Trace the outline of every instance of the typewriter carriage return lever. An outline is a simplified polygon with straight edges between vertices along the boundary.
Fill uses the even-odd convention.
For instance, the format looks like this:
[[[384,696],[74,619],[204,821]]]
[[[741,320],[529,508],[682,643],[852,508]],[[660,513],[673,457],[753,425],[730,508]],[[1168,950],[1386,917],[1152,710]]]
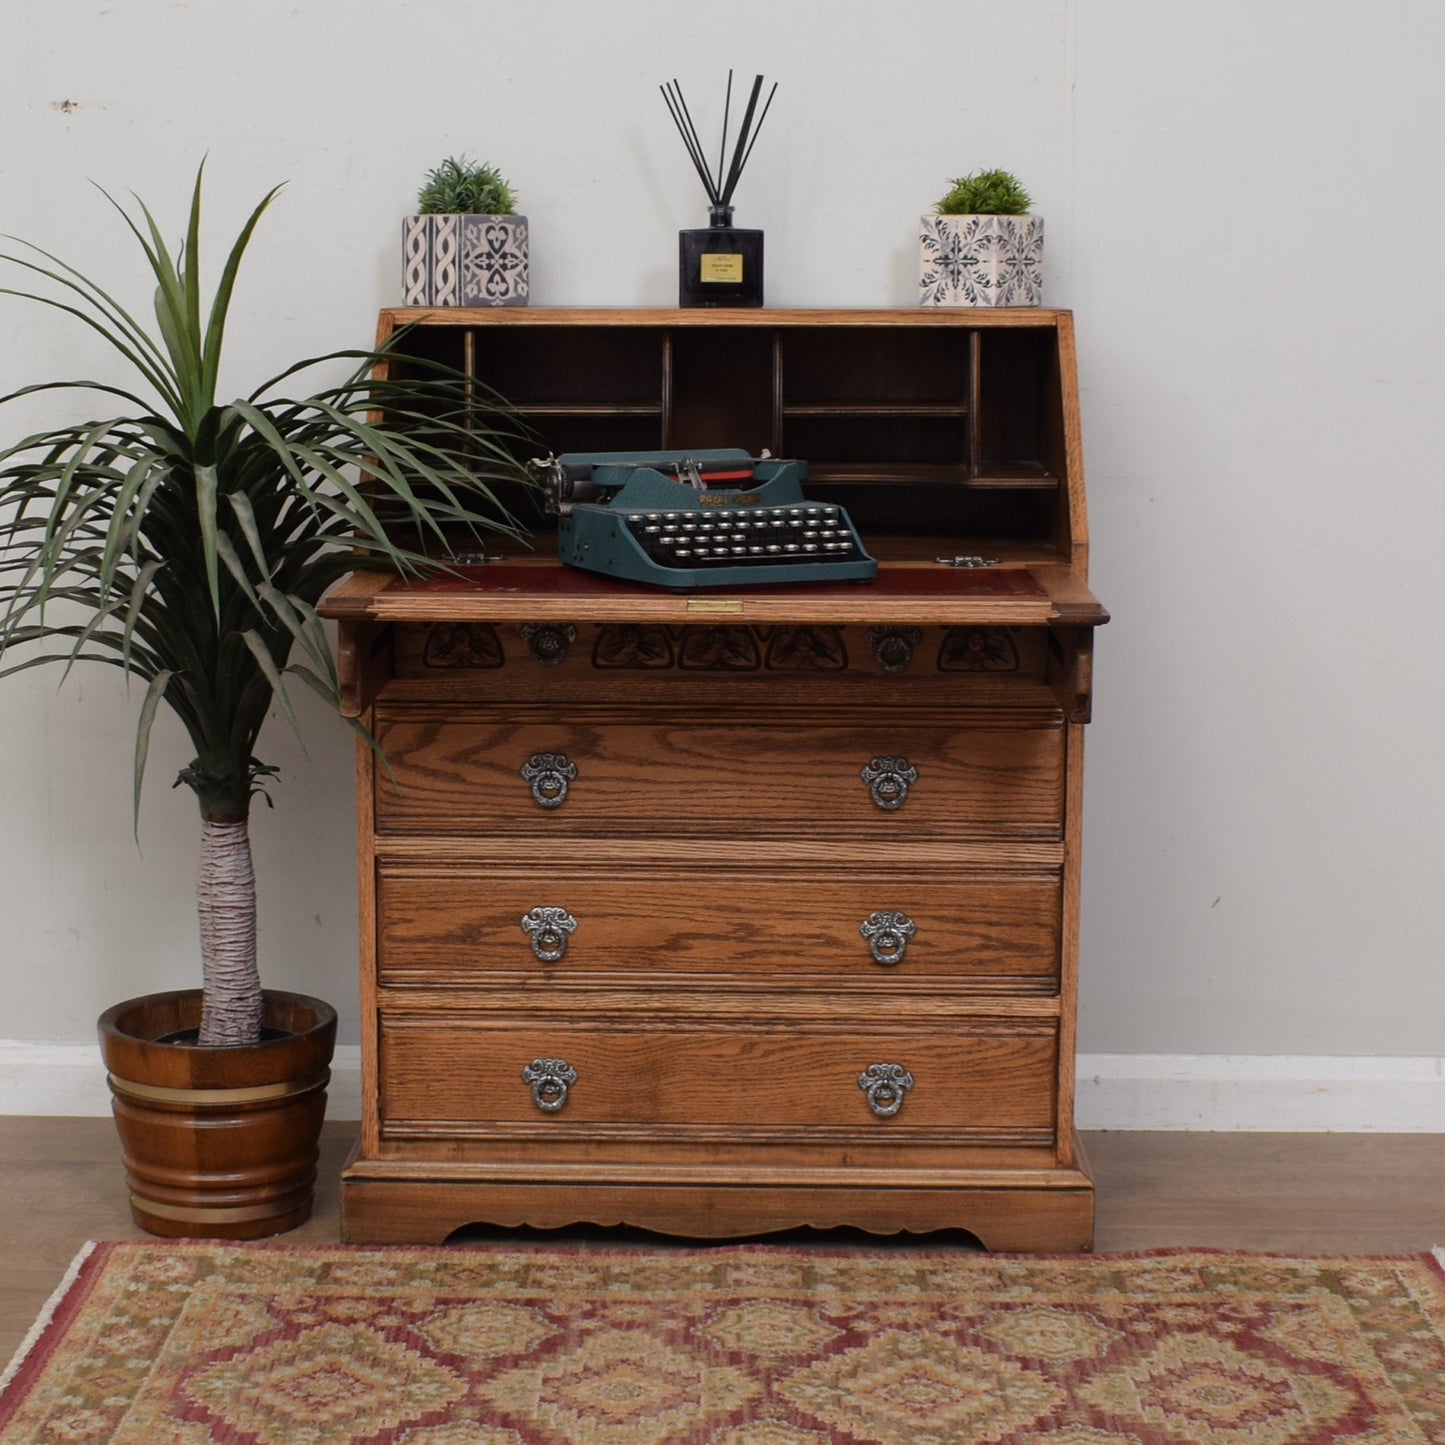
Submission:
[[[590,571],[673,589],[873,579],[877,569],[841,505],[808,501],[802,491],[806,462],[754,456],[740,448],[682,451],[572,453],[530,461],[527,466],[543,487],[548,511],[558,517],[558,556],[564,563]]]

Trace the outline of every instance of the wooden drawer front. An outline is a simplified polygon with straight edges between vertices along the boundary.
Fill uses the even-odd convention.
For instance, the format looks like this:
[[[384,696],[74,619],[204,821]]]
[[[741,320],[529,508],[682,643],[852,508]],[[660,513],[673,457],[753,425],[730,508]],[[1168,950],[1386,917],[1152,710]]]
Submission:
[[[1057,1045],[1051,1024],[967,1022],[953,1029],[901,1027],[896,1017],[875,1027],[809,1025],[785,1028],[555,1021],[497,1024],[454,1016],[445,1021],[382,1015],[381,1070],[384,1128],[404,1133],[408,1126],[463,1126],[503,1132],[544,1128],[567,1133],[579,1126],[727,1126],[739,1133],[796,1128],[946,1130],[988,1134],[1053,1130]],[[895,1114],[875,1114],[858,1079],[874,1064],[901,1065],[914,1080]],[[576,1073],[559,1108],[540,1108],[522,1072],[538,1061],[561,1060]],[[554,1103],[558,1092],[542,1085],[542,1097]]]
[[[637,722],[592,725],[538,721],[475,721],[464,716],[421,718],[382,715],[377,721],[377,739],[393,771],[394,783],[376,769],[376,827],[389,832],[477,832],[550,828],[559,834],[605,830],[795,831],[810,828],[1043,838],[1060,836],[1065,738],[1061,727],[918,726],[884,717],[867,726]],[[875,761],[901,758],[918,773],[895,806],[880,806],[861,773]],[[576,775],[567,779],[564,794],[544,777],[534,781],[548,802],[540,802],[522,768],[560,755]],[[886,803],[899,797],[885,776],[877,784]]]
[[[561,982],[592,973],[647,974],[819,975],[877,980],[882,987],[921,976],[1033,981],[1043,989],[1057,977],[1061,905],[1058,874],[960,879],[860,865],[842,876],[726,872],[713,877],[705,863],[688,874],[618,870],[608,874],[544,864],[531,869],[381,864],[377,881],[379,979],[385,985],[484,986],[498,971]],[[545,917],[543,909],[562,909],[562,919]]]

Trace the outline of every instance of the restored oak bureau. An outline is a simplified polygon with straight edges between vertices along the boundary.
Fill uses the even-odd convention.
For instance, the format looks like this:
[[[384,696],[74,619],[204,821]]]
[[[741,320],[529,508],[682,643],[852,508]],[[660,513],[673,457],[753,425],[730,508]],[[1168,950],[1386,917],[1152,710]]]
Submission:
[[[341,1186],[347,1240],[436,1242],[469,1222],[550,1227],[588,1220],[704,1237],[845,1224],[880,1232],[963,1227],[992,1249],[1087,1249],[1094,1194],[1072,1125],[1082,747],[1090,706],[1093,629],[1108,618],[1086,585],[1087,543],[1071,316],[1064,312],[445,310],[384,312],[380,328],[420,322],[411,343],[505,395],[538,437],[531,452],[737,446],[809,462],[808,496],[843,503],[880,565],[877,580],[671,592],[561,567],[541,517],[535,544],[421,583],[357,572],[322,607],[338,623],[343,695],[387,759],[358,748],[364,1123]]]

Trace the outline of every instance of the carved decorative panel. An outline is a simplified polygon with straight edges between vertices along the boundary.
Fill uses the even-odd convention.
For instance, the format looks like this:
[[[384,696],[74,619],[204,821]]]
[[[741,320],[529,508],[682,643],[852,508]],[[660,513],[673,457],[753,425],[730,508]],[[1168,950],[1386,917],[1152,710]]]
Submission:
[[[429,629],[423,656],[424,667],[441,669],[493,669],[503,667],[505,659],[501,641],[495,628],[490,624],[447,622],[438,622]]]
[[[1011,634],[1003,628],[950,628],[945,634],[940,647],[938,666],[939,671],[1011,673],[1019,671],[1020,663],[1018,648]]]

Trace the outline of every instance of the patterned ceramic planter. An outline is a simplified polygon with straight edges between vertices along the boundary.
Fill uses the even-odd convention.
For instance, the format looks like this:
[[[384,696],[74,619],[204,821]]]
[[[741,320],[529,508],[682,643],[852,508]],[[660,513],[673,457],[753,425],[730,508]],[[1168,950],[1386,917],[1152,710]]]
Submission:
[[[403,224],[404,306],[516,306],[528,304],[528,230],[526,216],[486,214],[432,214],[407,217]]]
[[[1041,301],[1044,218],[1037,215],[928,215],[922,216],[920,232],[920,304],[927,306],[965,307],[1036,306]]]

